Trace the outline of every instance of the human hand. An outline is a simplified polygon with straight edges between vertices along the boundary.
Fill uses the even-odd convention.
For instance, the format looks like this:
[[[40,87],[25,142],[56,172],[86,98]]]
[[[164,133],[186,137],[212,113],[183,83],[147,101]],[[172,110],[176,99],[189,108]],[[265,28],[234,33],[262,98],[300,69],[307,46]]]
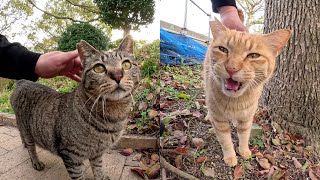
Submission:
[[[240,19],[237,8],[233,6],[222,6],[218,8],[218,11],[220,15],[222,24],[226,27],[230,29],[233,29],[239,31],[248,31],[246,27],[245,27],[243,23]]]
[[[35,72],[39,77],[46,78],[51,78],[56,76],[63,75],[72,79],[79,82],[81,79],[82,67],[78,52],[79,51],[75,50],[73,51],[65,52],[57,51],[49,52],[41,55],[36,63]]]

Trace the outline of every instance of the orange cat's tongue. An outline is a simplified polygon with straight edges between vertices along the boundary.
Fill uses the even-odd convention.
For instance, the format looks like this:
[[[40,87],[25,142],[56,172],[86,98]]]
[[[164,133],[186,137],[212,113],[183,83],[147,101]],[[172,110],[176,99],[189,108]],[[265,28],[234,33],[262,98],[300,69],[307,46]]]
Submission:
[[[227,90],[231,90],[236,91],[238,90],[240,86],[240,82],[235,81],[231,78],[227,79],[225,82],[225,86]]]

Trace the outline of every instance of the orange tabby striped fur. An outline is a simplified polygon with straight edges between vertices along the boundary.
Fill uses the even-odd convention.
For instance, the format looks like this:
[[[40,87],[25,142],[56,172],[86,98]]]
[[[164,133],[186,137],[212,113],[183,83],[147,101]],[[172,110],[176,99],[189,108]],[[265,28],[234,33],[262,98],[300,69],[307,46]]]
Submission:
[[[211,31],[214,39],[208,48],[204,63],[204,78],[206,101],[208,112],[207,117],[210,121],[215,129],[215,133],[222,148],[225,163],[234,167],[237,163],[236,153],[233,146],[230,131],[230,126],[229,122],[232,121],[237,130],[239,141],[239,154],[245,158],[251,157],[251,152],[248,145],[251,129],[253,117],[258,106],[258,101],[265,83],[270,77],[274,69],[276,57],[287,42],[291,34],[289,30],[282,29],[265,35],[259,34],[250,34],[246,32],[239,32],[234,30],[230,30],[226,28],[217,20],[210,22]]]

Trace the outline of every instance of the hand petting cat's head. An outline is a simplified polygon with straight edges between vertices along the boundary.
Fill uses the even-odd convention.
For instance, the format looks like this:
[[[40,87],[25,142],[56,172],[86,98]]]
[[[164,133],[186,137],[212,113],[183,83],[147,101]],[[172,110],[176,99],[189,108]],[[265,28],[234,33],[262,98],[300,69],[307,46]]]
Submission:
[[[139,78],[139,68],[136,60],[133,55],[133,45],[134,43],[131,35],[127,35],[123,40],[117,49],[108,51],[99,51],[97,50],[85,41],[81,41],[77,44],[77,48],[83,65],[82,83],[84,88],[86,92],[103,98],[110,101],[117,101],[130,96],[134,88],[134,86],[138,84]]]
[[[208,48],[210,60],[211,61],[209,71],[206,75],[211,75],[215,76],[214,79],[219,85],[224,94],[231,97],[238,97],[248,90],[257,88],[265,83],[272,74],[275,64],[275,58],[286,44],[291,35],[291,31],[284,29],[275,31],[269,34],[250,34],[246,32],[241,32],[229,29],[225,27],[217,20],[210,22],[210,25],[213,37],[212,43]]]

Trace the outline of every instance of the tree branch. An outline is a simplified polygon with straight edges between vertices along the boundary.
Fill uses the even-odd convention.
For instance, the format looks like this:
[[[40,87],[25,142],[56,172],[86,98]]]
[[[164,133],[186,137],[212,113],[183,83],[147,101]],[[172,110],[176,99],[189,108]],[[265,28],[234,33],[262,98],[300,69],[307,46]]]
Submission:
[[[178,175],[179,176],[188,180],[201,180],[187,173],[180,170],[169,163],[160,155],[160,163],[162,166],[163,167],[169,171]]]
[[[74,6],[82,8],[90,12],[98,14],[98,11],[92,10],[96,8],[94,6],[90,6],[79,4],[77,4],[70,0],[66,0],[68,3]]]
[[[29,3],[37,9],[44,13],[57,19],[61,19],[70,20],[74,22],[85,23],[91,22],[94,21],[101,19],[99,18],[95,18],[88,21],[83,21],[74,19],[70,17],[68,17],[58,16],[47,11],[43,10],[36,5],[32,0],[27,0]]]

